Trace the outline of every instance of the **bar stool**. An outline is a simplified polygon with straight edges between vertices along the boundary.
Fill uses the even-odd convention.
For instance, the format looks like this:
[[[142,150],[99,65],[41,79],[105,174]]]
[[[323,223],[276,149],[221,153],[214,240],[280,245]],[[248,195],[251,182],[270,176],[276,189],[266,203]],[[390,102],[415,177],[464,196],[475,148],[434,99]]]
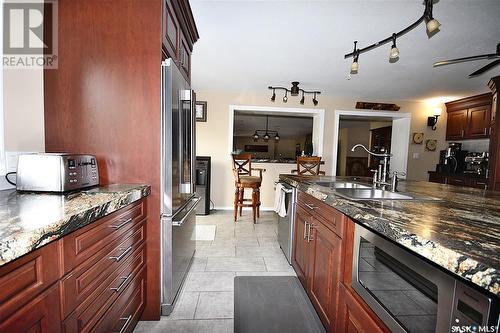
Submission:
[[[253,222],[256,223],[256,218],[260,218],[260,189],[262,181],[262,174],[266,170],[259,168],[252,168],[251,165],[252,154],[240,154],[236,155],[232,155],[233,161],[233,172],[235,180],[234,211],[234,221],[237,222],[238,209],[240,217],[242,216],[242,207],[252,207],[253,215]],[[244,189],[252,189],[252,195],[251,199],[244,199]],[[258,171],[260,176],[252,176],[252,171]]]
[[[298,156],[296,162],[297,160],[297,169],[290,172],[295,173],[299,175],[325,175],[325,171],[320,171],[321,157],[317,156]]]

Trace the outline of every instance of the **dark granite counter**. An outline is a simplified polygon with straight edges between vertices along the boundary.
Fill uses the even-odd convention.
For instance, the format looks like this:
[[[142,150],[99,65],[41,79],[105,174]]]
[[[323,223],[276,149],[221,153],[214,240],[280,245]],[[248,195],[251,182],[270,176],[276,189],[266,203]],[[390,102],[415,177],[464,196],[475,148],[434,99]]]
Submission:
[[[398,190],[414,196],[416,200],[378,200],[360,201],[348,200],[336,195],[334,189],[317,185],[313,182],[320,181],[351,180],[351,177],[308,177],[293,175],[279,175],[281,180],[321,200],[342,212],[358,223],[382,235],[443,268],[443,269],[475,284],[500,297],[500,193],[468,188],[425,182],[404,181],[399,184]],[[361,179],[369,183],[371,179]]]
[[[117,184],[116,185],[102,186],[86,190],[62,194],[52,194],[17,192],[16,189],[0,191],[0,266],[16,259],[44,245],[91,223],[150,194],[150,185]]]

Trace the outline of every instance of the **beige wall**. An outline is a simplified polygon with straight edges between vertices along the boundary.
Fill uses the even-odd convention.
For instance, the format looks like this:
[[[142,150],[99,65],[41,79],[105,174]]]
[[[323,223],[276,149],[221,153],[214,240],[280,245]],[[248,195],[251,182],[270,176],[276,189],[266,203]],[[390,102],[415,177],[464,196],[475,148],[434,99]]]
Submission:
[[[4,69],[3,76],[3,98],[5,138],[5,151],[45,151],[44,134],[43,81],[43,69]]]
[[[197,122],[197,154],[212,156],[212,190],[211,197],[216,207],[232,207],[234,188],[234,182],[231,170],[230,148],[229,117],[229,105],[237,105],[309,108],[313,108],[312,104],[300,105],[298,98],[289,98],[288,103],[276,102],[270,102],[270,94],[240,93],[229,93],[205,91],[197,91],[197,99],[208,102],[207,123]],[[383,101],[396,103],[401,106],[400,112],[412,112],[411,132],[424,132],[425,139],[432,138],[438,139],[438,150],[434,152],[424,152],[424,146],[409,144],[408,178],[416,180],[427,180],[427,170],[433,170],[439,158],[439,149],[443,149],[447,145],[444,141],[445,135],[445,114],[440,118],[437,131],[433,131],[426,127],[426,121],[430,111],[434,106],[423,103],[395,101]],[[325,110],[324,152],[323,157],[325,164],[322,168],[327,174],[331,174],[334,110],[353,110],[356,99],[349,99],[329,98],[322,95],[316,108]],[[261,191],[262,206],[267,208],[273,206],[274,194],[273,186],[280,173],[287,173],[294,168],[289,165],[271,164],[257,164],[256,167],[264,167],[268,170],[264,175],[264,181]],[[413,153],[420,153],[419,159],[413,159]]]

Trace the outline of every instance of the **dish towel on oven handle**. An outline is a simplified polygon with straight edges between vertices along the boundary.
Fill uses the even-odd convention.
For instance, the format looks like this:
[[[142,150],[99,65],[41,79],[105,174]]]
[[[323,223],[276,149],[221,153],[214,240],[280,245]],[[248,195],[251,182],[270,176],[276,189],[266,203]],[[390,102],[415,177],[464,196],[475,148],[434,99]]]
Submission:
[[[287,212],[286,211],[286,194],[283,190],[284,187],[281,183],[277,183],[275,189],[275,194],[274,211],[281,217],[286,217]]]

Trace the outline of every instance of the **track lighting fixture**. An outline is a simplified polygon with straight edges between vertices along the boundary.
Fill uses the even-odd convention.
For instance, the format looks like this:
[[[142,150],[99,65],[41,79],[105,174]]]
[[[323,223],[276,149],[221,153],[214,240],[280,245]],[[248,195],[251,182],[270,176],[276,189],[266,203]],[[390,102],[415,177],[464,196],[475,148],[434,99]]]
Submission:
[[[280,137],[277,131],[269,130],[269,125],[268,127],[269,120],[269,116],[266,116],[266,126],[265,130],[255,130],[254,135],[253,133],[252,137],[255,143],[256,142],[258,141],[260,137],[258,133],[260,132],[265,134],[262,137],[262,139],[266,142],[268,142],[270,138],[270,133],[275,133],[274,139],[275,141],[279,141],[280,139]]]
[[[314,93],[314,96],[312,100],[314,105],[316,106],[318,104],[318,100],[316,98],[316,93]]]
[[[399,50],[396,45],[396,34],[394,33],[392,37],[393,41],[393,43],[391,47],[390,54],[390,60],[397,60],[399,57]]]
[[[390,60],[397,60],[399,56],[399,50],[396,46],[396,39],[404,35],[418,26],[423,20],[426,24],[426,27],[429,38],[439,31],[440,24],[437,20],[433,18],[433,0],[424,0],[425,9],[423,15],[413,23],[407,27],[389,37],[366,47],[358,49],[356,47],[356,41],[353,52],[344,55],[345,60],[350,57],[354,58],[353,64],[351,66],[351,74],[357,73],[358,67],[358,59],[360,54],[367,52],[387,43],[391,41],[393,42],[391,49],[390,56]]]
[[[299,88],[299,82],[297,81],[293,81],[290,89],[283,87],[276,86],[278,87],[269,86],[268,89],[272,89],[273,93],[271,97],[271,101],[273,102],[276,100],[276,96],[275,91],[278,90],[284,90],[285,94],[283,98],[283,102],[286,103],[288,100],[288,94],[289,92],[291,96],[298,96],[302,92],[302,96],[300,100],[300,104],[304,104],[305,102],[305,95],[308,94],[314,94],[314,98],[313,101],[314,105],[318,105],[318,101],[316,98],[317,94],[318,95],[322,93],[319,91],[307,91],[303,89]]]

